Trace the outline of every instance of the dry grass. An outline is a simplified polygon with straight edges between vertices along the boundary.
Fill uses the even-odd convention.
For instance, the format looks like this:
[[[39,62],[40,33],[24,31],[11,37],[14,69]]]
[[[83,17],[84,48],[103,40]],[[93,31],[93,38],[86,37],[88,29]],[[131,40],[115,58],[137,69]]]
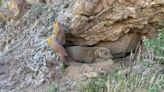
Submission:
[[[164,75],[162,74],[157,75],[156,73],[150,76],[140,76],[142,75],[128,76],[120,75],[116,73],[113,73],[113,74],[103,77],[99,77],[90,79],[82,83],[80,92],[160,92],[164,87]]]

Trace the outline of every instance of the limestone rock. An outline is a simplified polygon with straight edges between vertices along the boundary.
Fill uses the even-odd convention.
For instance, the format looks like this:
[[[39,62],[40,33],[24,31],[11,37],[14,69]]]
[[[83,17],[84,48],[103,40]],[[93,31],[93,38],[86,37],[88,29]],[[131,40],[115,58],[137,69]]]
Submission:
[[[121,37],[129,32],[142,34],[146,32],[146,33],[157,28],[153,25],[158,23],[161,19],[164,19],[164,1],[162,0],[157,0],[153,1],[147,0],[76,0],[73,8],[72,19],[70,23],[70,30],[71,36],[69,35],[66,40],[70,42],[74,45],[79,45],[84,46],[88,45],[91,46],[97,44],[102,41],[115,41],[119,39]],[[151,29],[146,29],[149,28],[152,27]]]
[[[131,33],[127,34],[121,37],[116,41],[112,42],[101,42],[96,45],[96,46],[105,47],[109,48],[111,52],[111,54],[115,57],[123,57],[127,54],[125,53],[131,53],[129,52],[134,51],[140,39],[140,36],[134,33]]]
[[[52,58],[57,65],[55,67],[56,70],[52,69],[52,70],[56,71],[57,75],[61,76],[62,65],[60,61],[58,61],[59,56],[53,53],[46,42],[47,37],[52,33],[52,24],[55,20],[59,22],[66,27],[66,40],[74,45],[87,46],[95,46],[101,42],[110,42],[119,40],[126,34],[130,32],[135,34],[136,33],[142,34],[142,33],[146,34],[150,31],[153,30],[157,31],[155,27],[161,19],[164,19],[164,0],[43,0],[50,4],[34,5],[21,17],[19,21],[14,21],[10,23],[6,22],[0,21],[0,38],[0,60],[6,61],[1,64],[10,62],[11,66],[9,70],[16,66],[16,70],[21,68],[22,71],[20,75],[14,75],[11,80],[7,79],[7,76],[4,80],[0,80],[0,87],[2,91],[6,91],[21,92],[20,90],[25,88],[29,90],[26,86],[34,86],[42,83],[47,76],[44,76],[50,71],[47,67],[47,63],[48,59]],[[104,68],[104,66],[96,66],[94,67],[99,69],[89,68],[91,69],[85,67],[81,68],[78,66],[74,66],[77,68],[73,68],[72,71],[75,75],[86,73],[86,71],[93,72],[98,70],[102,67]],[[12,8],[13,12],[6,13],[7,3],[4,8],[0,7],[0,17],[4,17],[6,21],[14,15],[16,15],[20,12],[18,11]],[[105,69],[110,70],[111,66],[111,59],[107,59],[108,64],[106,63],[97,61],[96,63],[100,63],[106,66]],[[0,0],[5,2],[12,1],[10,0]],[[81,73],[74,73],[81,69]],[[2,58],[6,57],[7,61]],[[52,78],[54,74],[51,72]],[[65,85],[61,87],[66,88]],[[55,79],[59,81],[59,78]],[[18,78],[20,80],[14,80]],[[68,82],[72,85],[70,81]],[[45,88],[45,86],[41,88]]]

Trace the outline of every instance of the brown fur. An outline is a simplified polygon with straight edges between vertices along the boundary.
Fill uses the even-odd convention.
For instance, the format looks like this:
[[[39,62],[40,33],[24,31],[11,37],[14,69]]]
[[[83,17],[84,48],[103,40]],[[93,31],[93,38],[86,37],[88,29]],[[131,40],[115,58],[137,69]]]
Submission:
[[[79,62],[91,63],[95,61],[96,59],[101,58],[107,60],[107,59],[111,59],[112,57],[111,53],[110,55],[110,50],[106,48],[102,47],[83,47],[77,46],[73,46],[71,47],[67,47],[66,50],[68,54],[74,61]]]

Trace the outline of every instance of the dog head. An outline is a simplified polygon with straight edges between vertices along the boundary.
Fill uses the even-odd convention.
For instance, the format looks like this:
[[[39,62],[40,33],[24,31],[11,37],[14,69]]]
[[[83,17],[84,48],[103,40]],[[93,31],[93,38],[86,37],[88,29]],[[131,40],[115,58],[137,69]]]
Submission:
[[[110,59],[114,57],[112,56],[109,49],[104,47],[97,47],[95,51],[95,56],[99,57],[100,58],[106,59]]]

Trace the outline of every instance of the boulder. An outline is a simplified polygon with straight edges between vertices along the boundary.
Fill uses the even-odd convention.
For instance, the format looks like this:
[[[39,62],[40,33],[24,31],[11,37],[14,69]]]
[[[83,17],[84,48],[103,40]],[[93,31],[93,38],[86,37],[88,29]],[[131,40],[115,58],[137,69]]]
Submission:
[[[73,45],[88,46],[92,46],[99,43],[100,42],[104,41],[109,42],[109,41],[113,42],[118,40],[119,39],[124,35],[125,35],[130,32],[130,33],[141,34],[139,35],[146,34],[152,31],[152,32],[156,31],[156,29],[155,25],[158,24],[161,19],[164,19],[164,1],[162,0],[156,0],[152,1],[148,0],[76,0],[74,5],[72,8],[72,15],[69,28],[70,30],[68,35],[67,33],[67,41],[73,44]]]
[[[113,41],[104,42],[100,42],[95,46],[102,47],[108,47],[106,48],[110,49],[111,53],[113,56],[114,57],[124,57],[127,53],[131,53],[130,52],[135,50],[136,47],[140,40],[140,35],[138,35],[134,33],[129,33],[125,35],[124,35],[121,37],[116,41],[112,42]]]

